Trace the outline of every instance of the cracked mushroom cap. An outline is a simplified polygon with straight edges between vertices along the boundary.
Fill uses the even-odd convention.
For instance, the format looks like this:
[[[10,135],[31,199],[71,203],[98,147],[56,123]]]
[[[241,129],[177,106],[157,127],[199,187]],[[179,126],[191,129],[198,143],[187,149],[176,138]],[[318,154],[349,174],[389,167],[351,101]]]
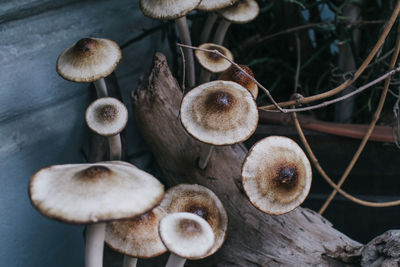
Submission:
[[[102,136],[113,136],[119,134],[125,127],[128,120],[128,113],[127,109],[123,103],[116,98],[108,97],[104,97],[96,100],[90,104],[86,111],[86,121],[89,128],[96,133]]]
[[[105,77],[112,73],[117,66],[122,57],[122,53],[118,44],[111,40],[98,38],[83,38],[73,45],[61,53],[57,60],[56,68],[59,75],[67,80],[75,82],[92,82]]]
[[[166,20],[172,19],[176,19],[184,16],[192,10],[196,8],[202,0],[140,0],[139,5],[140,3],[140,8],[145,16],[155,19]]]
[[[180,111],[180,116],[182,124],[188,133],[200,141],[213,145],[229,145],[241,142],[248,139],[256,129],[258,121],[258,112],[256,104],[252,95],[247,90],[237,83],[229,81],[212,81],[201,85],[193,89],[185,95],[182,101]]]
[[[286,137],[276,136],[270,136],[259,141],[251,148],[246,157],[242,167],[242,181],[243,187],[252,204],[263,212],[270,214],[278,215],[286,213],[294,209],[304,201],[308,194],[311,186],[312,176],[312,170],[308,159],[302,149],[292,140]]]
[[[207,70],[213,73],[217,73],[222,72],[226,70],[231,66],[231,62],[230,62],[216,53],[207,52],[196,50],[195,53],[196,58],[200,65]],[[233,57],[232,53],[228,49],[223,46],[211,43],[205,43],[201,45],[200,44],[199,48],[211,50],[216,50],[233,61]]]
[[[215,239],[213,246],[206,256],[209,256],[215,253],[223,244],[226,238],[226,234],[228,225],[228,217],[222,203],[216,195],[209,189],[203,186],[196,184],[181,184],[168,189],[160,205],[160,207],[168,213],[183,212],[189,212],[197,215],[205,219],[212,229],[214,233]]]
[[[167,252],[167,249],[162,242],[158,230],[159,222],[167,213],[158,206],[148,212],[129,220],[115,221],[108,223],[106,229],[105,241],[107,245],[116,251],[134,258],[152,258]]]
[[[200,259],[208,256],[207,252],[211,249],[214,242],[214,234],[209,224],[202,218],[194,214],[185,212],[178,212],[169,214],[162,218],[159,225],[159,231],[161,239],[169,251],[183,258],[190,259]]]
[[[233,81],[239,84],[245,88],[253,95],[254,99],[256,99],[258,95],[258,88],[257,84],[246,75],[240,69],[233,65],[232,66],[223,72],[221,74],[218,79],[221,80]],[[254,78],[254,74],[253,72],[248,66],[239,64],[240,67],[248,74]]]
[[[254,0],[240,0],[233,5],[233,6],[222,9],[218,11],[218,14],[230,22],[240,24],[247,23],[255,19],[258,15],[260,11],[260,9],[258,3]]]
[[[205,11],[213,11],[225,8],[231,6],[237,2],[239,0],[202,0],[200,4],[198,5],[196,9],[198,10]]]
[[[120,164],[116,164],[105,162],[99,162],[94,164],[77,164],[55,165],[41,169],[31,177],[29,188],[29,192],[32,204],[45,216],[65,222],[83,224],[120,219],[127,219],[141,214],[151,209],[160,202],[164,194],[164,187],[156,178],[128,163]]]

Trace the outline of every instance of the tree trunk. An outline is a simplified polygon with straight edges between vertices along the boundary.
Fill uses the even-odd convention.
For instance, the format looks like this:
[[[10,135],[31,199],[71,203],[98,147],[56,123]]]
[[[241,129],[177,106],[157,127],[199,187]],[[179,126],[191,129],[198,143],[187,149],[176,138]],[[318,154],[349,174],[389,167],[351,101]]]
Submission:
[[[189,262],[186,266],[305,266],[318,265],[341,266],[351,263],[356,258],[360,262],[359,256],[352,256],[356,251],[360,251],[362,245],[333,228],[330,223],[314,211],[300,207],[289,213],[279,216],[274,216],[265,214],[253,207],[244,193],[241,184],[241,164],[248,150],[241,144],[230,146],[216,147],[211,157],[209,165],[203,171],[196,167],[200,148],[202,144],[189,136],[182,127],[179,118],[179,109],[182,96],[181,89],[169,69],[164,55],[157,53],[154,60],[154,65],[148,77],[142,80],[138,90],[132,94],[135,115],[137,126],[143,135],[163,172],[165,181],[169,187],[180,183],[196,183],[207,187],[216,193],[223,203],[229,217],[229,224],[227,238],[221,250],[207,259]]]

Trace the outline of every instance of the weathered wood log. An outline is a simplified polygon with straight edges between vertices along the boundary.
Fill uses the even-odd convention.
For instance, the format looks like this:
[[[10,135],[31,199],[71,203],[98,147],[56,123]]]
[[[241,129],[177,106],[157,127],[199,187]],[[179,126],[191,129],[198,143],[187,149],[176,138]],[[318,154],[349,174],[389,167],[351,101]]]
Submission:
[[[179,109],[182,93],[177,82],[170,72],[165,58],[162,54],[156,53],[154,61],[154,66],[147,78],[143,79],[137,91],[132,94],[136,124],[153,153],[164,174],[166,185],[170,186],[180,183],[196,183],[208,187],[218,195],[227,210],[229,218],[229,225],[227,239],[222,249],[212,256],[206,259],[187,263],[191,266],[302,266],[320,265],[343,266],[355,260],[347,253],[360,249],[361,245],[333,228],[329,222],[312,210],[306,209],[300,207],[285,215],[275,216],[264,214],[251,205],[242,189],[240,175],[242,162],[247,152],[243,145],[226,146],[216,148],[210,160],[208,167],[203,171],[197,168],[198,153],[202,144],[189,136],[182,127],[179,118]]]

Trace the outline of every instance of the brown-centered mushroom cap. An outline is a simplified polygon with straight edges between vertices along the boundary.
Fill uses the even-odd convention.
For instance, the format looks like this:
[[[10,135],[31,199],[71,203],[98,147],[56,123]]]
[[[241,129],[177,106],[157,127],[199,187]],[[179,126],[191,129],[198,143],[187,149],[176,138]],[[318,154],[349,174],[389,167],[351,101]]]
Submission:
[[[231,62],[230,62],[216,53],[207,52],[196,50],[195,53],[196,58],[201,66],[209,71],[213,73],[217,73],[222,72],[226,70],[231,66]],[[201,45],[200,44],[199,48],[211,50],[216,50],[233,61],[233,57],[232,53],[228,49],[223,46],[211,43],[205,43]]]
[[[259,141],[251,148],[246,157],[242,167],[242,179],[243,187],[246,193],[253,205],[265,213],[278,215],[289,212],[298,206],[304,201],[308,194],[311,186],[312,174],[310,163],[302,149],[292,140],[286,137],[276,136],[270,136]]]
[[[118,252],[134,258],[152,258],[164,253],[168,250],[161,241],[158,230],[159,222],[166,214],[166,212],[158,206],[148,212],[129,220],[117,221],[111,222],[107,224],[106,231],[105,241],[107,245]]]
[[[240,1],[236,2],[233,6],[222,9],[218,11],[218,14],[222,16],[225,19],[233,23],[237,23],[239,24],[246,23],[251,21],[257,17],[260,11],[260,9],[258,3],[254,0],[238,0]]]
[[[221,73],[221,74],[218,79],[221,80],[233,81],[239,84],[245,88],[253,95],[254,99],[256,99],[258,95],[258,88],[257,84],[246,75],[238,68],[233,65],[225,71]],[[254,78],[254,75],[252,71],[248,66],[239,64],[240,67],[248,74]]]
[[[58,58],[56,67],[58,74],[64,78],[64,79],[76,82],[92,82],[105,77],[112,73],[118,64],[122,57],[121,51],[117,43],[111,40],[98,38],[85,38],[80,40],[71,47],[62,52]]]
[[[199,259],[207,257],[208,253],[214,242],[214,234],[209,224],[202,218],[194,214],[185,212],[179,212],[177,213],[172,213],[165,216],[161,219],[159,226],[159,231],[161,239],[169,251],[183,258],[190,259]]]
[[[96,100],[90,104],[86,111],[86,121],[89,128],[93,131],[100,135],[105,136],[113,136],[121,132],[125,127],[128,120],[128,113],[127,109],[124,104],[115,98],[109,97],[104,97]]]
[[[258,121],[258,112],[256,104],[251,94],[244,88],[235,82],[227,81],[211,81],[213,82],[204,83],[188,92],[183,99],[181,104],[180,113],[181,122],[189,134],[202,142],[214,145],[229,145],[241,142],[249,138],[256,129]]]
[[[213,230],[215,237],[215,241],[212,249],[208,252],[207,256],[214,254],[222,245],[225,241],[228,224],[228,217],[222,203],[216,195],[209,189],[203,186],[195,184],[181,184],[168,189],[160,205],[160,207],[168,213],[183,212],[188,212],[196,214],[206,220]]]
[[[172,19],[176,19],[184,16],[192,10],[196,8],[202,0],[140,0],[139,4],[142,11],[144,15],[152,18],[161,20],[165,19],[167,20]]]
[[[99,162],[94,164],[76,164],[56,165],[44,168],[35,173],[30,180],[29,192],[32,203],[42,214],[48,217],[67,222],[83,224],[129,218],[139,215],[151,209],[161,201],[164,193],[164,187],[156,178],[132,165],[128,166],[128,163],[120,164],[114,164],[106,162]]]
[[[231,6],[232,5],[238,1],[239,0],[202,0],[200,4],[198,5],[196,9],[203,11],[213,11]]]

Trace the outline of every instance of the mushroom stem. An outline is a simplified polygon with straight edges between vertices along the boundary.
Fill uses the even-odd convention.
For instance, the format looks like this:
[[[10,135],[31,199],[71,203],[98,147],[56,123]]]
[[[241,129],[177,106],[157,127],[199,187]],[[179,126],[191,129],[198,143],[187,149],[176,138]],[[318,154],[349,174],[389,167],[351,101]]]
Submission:
[[[103,266],[103,255],[104,245],[105,231],[106,223],[96,223],[87,226],[86,233],[86,237],[85,260],[85,267],[99,267]]]
[[[121,160],[122,154],[122,147],[120,134],[119,134],[112,136],[108,137],[109,148],[110,156],[110,160]]]
[[[200,153],[198,164],[198,167],[203,170],[204,169],[205,169],[207,165],[213,151],[214,146],[210,145],[205,145],[205,146],[201,148]]]
[[[124,256],[123,267],[136,267],[137,265],[137,258],[130,257],[126,255]]]
[[[227,31],[231,23],[232,22],[227,21],[226,19],[222,19],[220,23],[219,24],[214,37],[214,43],[222,45],[223,42]]]
[[[96,91],[98,98],[105,97],[107,97],[108,96],[106,84],[104,78],[102,78],[93,82],[95,86],[96,90]]]
[[[168,259],[167,263],[165,267],[183,267],[186,261],[186,259],[179,256],[173,253],[170,253],[170,255]]]
[[[184,52],[186,59],[186,75],[188,86],[189,88],[193,88],[196,84],[195,79],[195,70],[194,61],[193,50],[188,48],[184,48]],[[187,23],[186,16],[181,17],[175,20],[180,37],[183,43],[187,45],[192,45],[189,29]]]
[[[209,38],[212,28],[218,17],[216,13],[212,12],[207,16],[207,18],[200,36],[199,42],[200,44],[205,43],[209,40]]]
[[[199,80],[199,84],[202,84],[210,81],[212,73],[204,69],[201,69],[200,74]]]

